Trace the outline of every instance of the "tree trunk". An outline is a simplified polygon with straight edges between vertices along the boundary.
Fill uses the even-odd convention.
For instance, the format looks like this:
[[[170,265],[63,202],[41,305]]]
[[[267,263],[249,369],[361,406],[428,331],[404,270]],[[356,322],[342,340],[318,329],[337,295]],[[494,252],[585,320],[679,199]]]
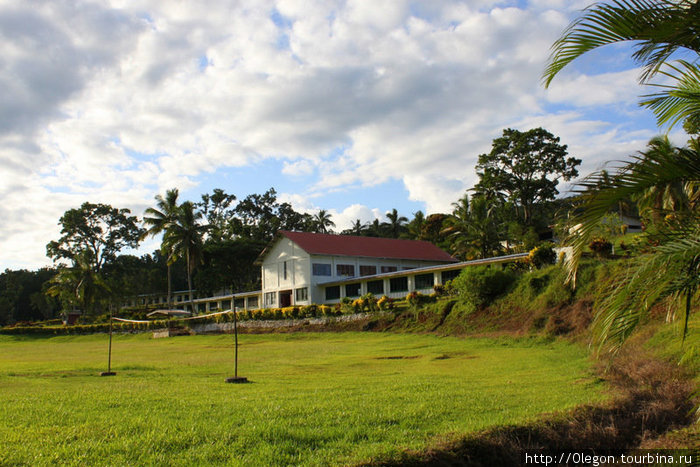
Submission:
[[[172,309],[172,296],[171,275],[171,265],[167,263],[167,309],[170,310]]]
[[[195,314],[194,309],[194,305],[192,293],[191,273],[190,262],[190,253],[188,249],[186,252],[186,263],[187,271],[188,287],[188,291],[190,303],[190,310],[193,316]]]

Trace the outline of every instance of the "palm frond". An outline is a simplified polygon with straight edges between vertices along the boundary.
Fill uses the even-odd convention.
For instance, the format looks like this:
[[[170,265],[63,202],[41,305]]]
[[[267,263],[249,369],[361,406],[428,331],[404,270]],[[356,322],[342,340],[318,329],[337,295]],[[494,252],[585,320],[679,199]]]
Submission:
[[[597,3],[585,9],[582,15],[567,28],[560,39],[553,44],[549,62],[543,74],[544,83],[547,88],[554,77],[566,66],[577,58],[593,49],[618,42],[631,41],[639,42],[633,58],[645,67],[640,80],[644,82],[651,78],[674,52],[681,48],[700,52],[700,39],[697,33],[697,26],[700,22],[700,8],[696,0],[614,0],[609,3]]]
[[[609,282],[604,298],[597,308],[593,328],[599,351],[605,347],[616,351],[624,341],[647,314],[651,308],[666,299],[670,299],[683,305],[685,323],[683,337],[687,332],[687,324],[690,313],[690,301],[698,289],[700,282],[698,267],[700,256],[700,234],[696,231],[692,237],[682,237],[679,233],[677,239],[657,247],[650,253],[642,255],[630,261],[626,270],[621,272]]]
[[[573,218],[572,223],[575,227],[568,240],[573,249],[573,255],[567,263],[568,279],[574,283],[580,257],[594,234],[601,219],[620,202],[645,192],[651,188],[669,184],[700,181],[700,155],[692,149],[684,148],[677,148],[672,153],[652,151],[635,156],[632,161],[619,168],[612,186],[603,186],[605,174],[598,172],[583,180],[576,191],[580,193],[584,209],[581,213]]]
[[[694,64],[679,59],[678,65],[669,64],[666,66],[676,73],[661,70],[660,73],[675,81],[675,85],[652,84],[664,90],[660,92],[643,96],[644,100],[639,103],[651,109],[657,117],[657,121],[661,126],[666,125],[670,129],[679,122],[695,116],[700,115],[700,67]]]

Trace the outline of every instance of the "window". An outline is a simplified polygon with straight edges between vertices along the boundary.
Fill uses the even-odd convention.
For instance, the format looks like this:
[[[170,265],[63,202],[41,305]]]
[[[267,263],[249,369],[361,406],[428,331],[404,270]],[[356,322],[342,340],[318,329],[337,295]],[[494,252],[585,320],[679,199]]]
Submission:
[[[245,307],[245,299],[243,298],[237,298],[235,299],[234,300],[234,309],[244,309]]]
[[[408,291],[408,277],[399,277],[390,279],[390,292],[404,292]]]
[[[287,261],[284,261],[283,264],[283,279],[286,280],[287,280],[288,270],[287,265]]]
[[[425,289],[432,288],[434,283],[433,274],[429,273],[430,274],[421,274],[415,276],[415,289]]]
[[[336,267],[338,276],[353,276],[355,275],[354,270],[354,265],[342,264],[337,264]]]
[[[374,281],[368,281],[367,284],[367,289],[368,293],[371,293],[375,295],[383,295],[384,293],[384,281],[382,280],[376,280]]]
[[[253,309],[258,307],[258,296],[248,297],[248,307]]]
[[[450,270],[448,271],[443,271],[441,274],[441,282],[443,285],[455,278],[459,275],[461,271],[459,270]]]
[[[264,307],[273,306],[276,304],[276,293],[274,292],[267,292],[269,293],[265,293],[264,300]]]
[[[347,284],[345,287],[345,293],[346,297],[359,297],[361,288],[359,283],[354,283],[356,284]]]
[[[313,265],[312,263],[312,274],[315,276],[331,276],[331,264],[314,263]]]
[[[397,272],[397,267],[395,266],[381,266],[381,273]]]
[[[331,287],[326,287],[325,292],[325,299],[328,300],[332,300],[339,299],[340,297],[340,286],[329,286]]]
[[[295,289],[295,302],[300,302],[309,300],[308,299],[308,288],[306,287],[302,287],[304,288],[299,288]]]
[[[360,276],[364,276],[375,275],[377,270],[376,266],[372,265],[360,265]]]

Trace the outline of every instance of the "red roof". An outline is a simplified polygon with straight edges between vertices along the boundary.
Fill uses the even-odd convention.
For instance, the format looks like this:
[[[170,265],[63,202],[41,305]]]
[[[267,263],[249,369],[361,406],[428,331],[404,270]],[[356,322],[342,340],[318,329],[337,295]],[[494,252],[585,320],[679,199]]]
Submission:
[[[279,231],[279,234],[291,240],[309,254],[365,257],[378,258],[403,259],[443,262],[453,262],[457,260],[430,242],[424,241],[383,238],[311,233],[301,232]]]

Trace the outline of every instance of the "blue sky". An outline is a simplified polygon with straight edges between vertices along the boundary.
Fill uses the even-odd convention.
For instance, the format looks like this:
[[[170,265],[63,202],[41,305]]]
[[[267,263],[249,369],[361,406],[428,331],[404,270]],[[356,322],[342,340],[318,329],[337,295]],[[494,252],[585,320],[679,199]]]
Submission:
[[[130,208],[138,217],[166,188],[179,187],[184,198],[194,200],[218,187],[241,198],[275,187],[280,199],[305,212],[330,211],[339,230],[358,219],[369,222],[394,208],[409,218],[415,212],[449,212],[453,203],[476,182],[473,164],[505,127],[526,130],[540,125],[560,137],[572,155],[583,159],[582,175],[643,149],[647,141],[659,132],[650,113],[637,105],[641,89],[628,46],[612,46],[576,61],[545,91],[540,80],[551,45],[589,0],[488,0],[415,2],[406,0],[260,0],[187,2],[0,2],[0,83],[4,90],[0,112],[0,219],[0,268],[34,268],[49,264],[44,245],[59,236],[58,220],[64,211],[89,201]],[[154,249],[156,240],[143,245],[141,253]],[[672,135],[681,144],[683,134]]]

